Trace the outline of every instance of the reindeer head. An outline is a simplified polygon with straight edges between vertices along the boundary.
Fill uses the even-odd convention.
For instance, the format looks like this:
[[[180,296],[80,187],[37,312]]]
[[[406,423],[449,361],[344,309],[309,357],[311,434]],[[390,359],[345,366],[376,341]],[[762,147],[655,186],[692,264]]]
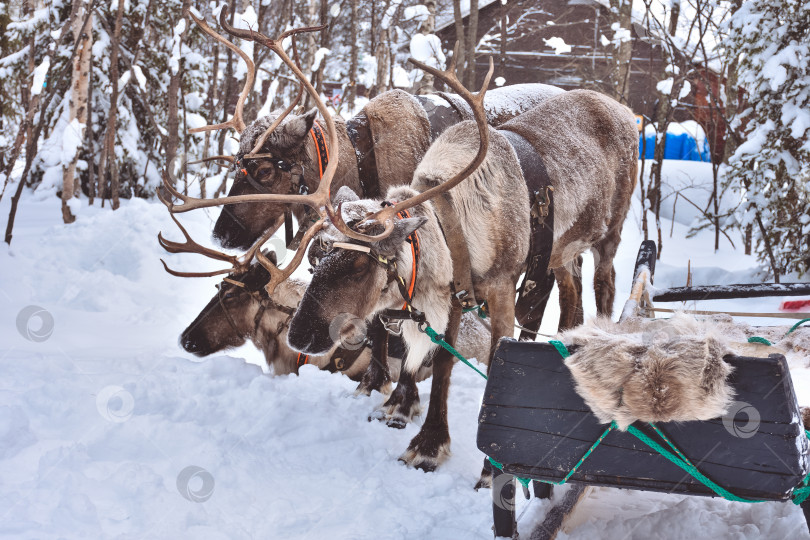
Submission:
[[[217,285],[217,292],[191,324],[181,333],[180,344],[185,350],[198,356],[206,356],[225,349],[241,346],[250,338],[263,349],[269,362],[278,351],[280,336],[287,325],[294,309],[285,302],[290,300],[286,291],[278,290],[271,296],[263,289],[270,277],[269,273],[261,264],[255,263],[245,273],[230,275]],[[275,263],[275,256],[270,254],[269,259]]]
[[[270,115],[256,120],[241,133],[239,150],[235,157],[237,174],[228,196],[268,193],[283,194],[298,194],[317,184],[319,174],[318,165],[308,151],[308,143],[312,141],[310,134],[318,113],[318,109],[314,108],[303,115],[288,115],[282,119],[283,111],[277,111]],[[269,229],[289,210],[289,206],[282,203],[226,204],[214,227],[213,236],[223,247],[246,249]],[[281,119],[279,126],[269,129]]]
[[[358,342],[357,334],[364,331],[363,323],[382,309],[400,307],[403,301],[397,284],[394,280],[397,270],[406,280],[409,276],[411,257],[406,239],[428,220],[422,216],[396,220],[392,233],[384,239],[370,242],[357,242],[345,235],[329,222],[315,238],[308,251],[313,277],[291,323],[287,340],[292,348],[310,354],[322,354],[337,342],[344,343]],[[349,188],[344,186],[337,193],[334,202],[340,206],[343,220],[350,227],[358,227],[364,218],[380,208],[380,201],[362,200]],[[375,224],[360,230],[364,233],[376,234],[384,230],[381,225]]]

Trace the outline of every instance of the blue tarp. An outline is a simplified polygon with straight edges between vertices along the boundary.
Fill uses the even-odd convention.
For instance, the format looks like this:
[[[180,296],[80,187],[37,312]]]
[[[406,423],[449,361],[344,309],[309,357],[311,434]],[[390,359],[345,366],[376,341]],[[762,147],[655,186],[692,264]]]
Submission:
[[[667,133],[664,159],[685,160],[710,162],[710,154],[707,141],[704,139],[702,149],[698,149],[698,144],[695,138],[685,133],[678,134],[672,133]],[[655,146],[655,135],[651,134],[647,136],[646,146],[645,159],[653,159]],[[641,136],[639,138],[639,155],[642,154],[643,145],[642,147],[643,140]]]

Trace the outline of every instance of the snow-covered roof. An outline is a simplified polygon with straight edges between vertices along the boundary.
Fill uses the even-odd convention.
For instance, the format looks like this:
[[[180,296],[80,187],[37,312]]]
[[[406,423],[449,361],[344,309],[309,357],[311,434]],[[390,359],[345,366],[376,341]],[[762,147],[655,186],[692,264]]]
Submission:
[[[453,24],[454,24],[454,13],[451,3],[449,7],[436,14],[435,32],[437,32]],[[462,17],[467,17],[470,12],[470,0],[461,0],[460,3],[461,13]],[[479,10],[499,0],[478,0],[478,4]]]

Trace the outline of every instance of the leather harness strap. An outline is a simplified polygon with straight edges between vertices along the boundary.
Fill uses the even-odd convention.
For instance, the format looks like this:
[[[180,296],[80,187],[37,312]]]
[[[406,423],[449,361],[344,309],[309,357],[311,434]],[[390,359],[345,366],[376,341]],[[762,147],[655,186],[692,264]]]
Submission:
[[[323,177],[324,171],[328,164],[329,158],[329,154],[324,132],[319,123],[315,120],[311,129],[310,133],[315,143],[318,156],[319,174],[319,179]]]
[[[366,113],[362,111],[346,122],[346,127],[349,138],[354,149],[357,162],[359,180],[363,198],[377,198],[381,196],[381,192],[374,149],[375,144],[368,119]]]
[[[536,332],[539,328],[545,307],[554,282],[554,277],[548,268],[554,240],[553,228],[554,222],[554,208],[551,181],[541,158],[534,147],[520,134],[504,129],[498,131],[504,135],[513,147],[518,157],[530,196],[531,212],[531,228],[529,256],[525,276],[519,288],[519,294],[516,306],[516,317],[520,325]],[[534,339],[532,333],[522,330],[520,339]]]

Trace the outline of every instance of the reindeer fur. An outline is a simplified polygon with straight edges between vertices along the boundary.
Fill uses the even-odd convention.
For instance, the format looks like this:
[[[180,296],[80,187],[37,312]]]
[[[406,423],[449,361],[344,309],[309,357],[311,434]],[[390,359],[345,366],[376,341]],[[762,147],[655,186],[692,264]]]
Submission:
[[[559,340],[579,348],[565,362],[572,374],[578,391],[600,422],[607,423],[615,420],[620,429],[626,429],[633,421],[656,422],[707,420],[724,415],[733,402],[734,390],[726,381],[733,369],[723,359],[731,350],[717,325],[677,313],[672,319],[651,321],[635,318],[616,323],[607,318],[596,318],[579,327],[563,333]]]

